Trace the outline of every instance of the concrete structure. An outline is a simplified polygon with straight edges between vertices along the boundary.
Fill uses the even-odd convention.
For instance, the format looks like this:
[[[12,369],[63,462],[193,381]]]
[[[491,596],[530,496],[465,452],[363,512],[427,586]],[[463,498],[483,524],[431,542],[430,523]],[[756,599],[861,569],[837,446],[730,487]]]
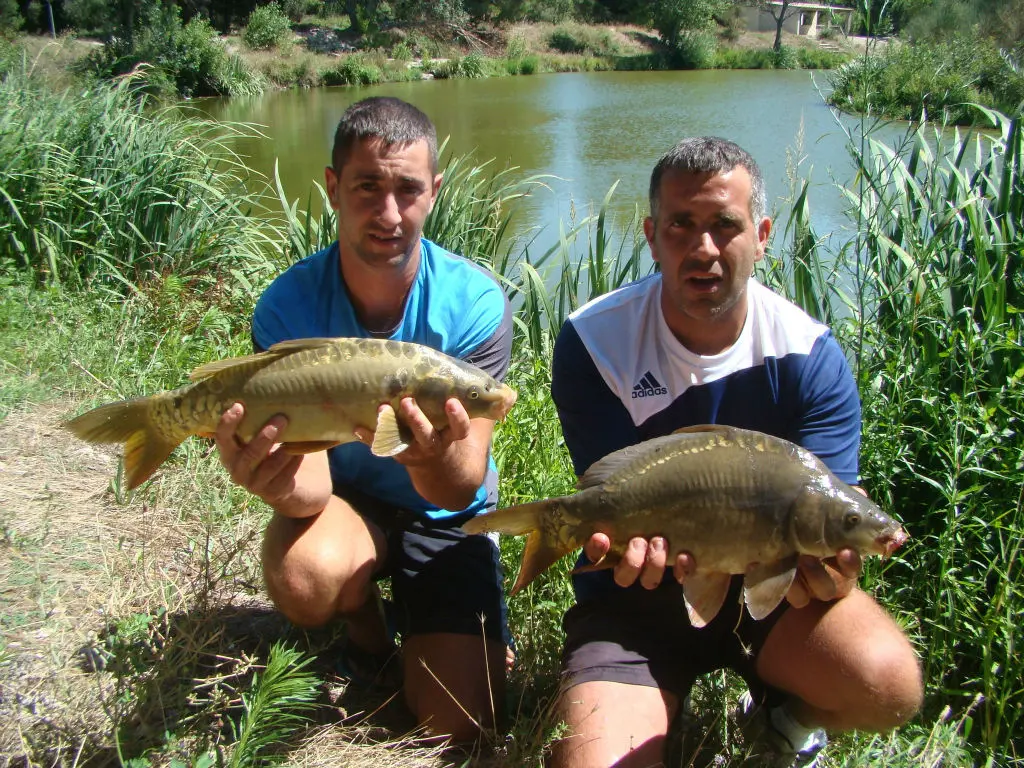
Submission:
[[[807,2],[790,2],[786,9],[787,17],[783,24],[783,30],[792,34],[816,37],[826,28],[832,28],[847,34],[850,30],[854,8]],[[759,6],[742,6],[743,16],[748,31],[757,32],[775,31],[777,26],[775,19],[766,8]],[[781,0],[773,0],[770,4],[775,14],[781,14],[783,4]]]

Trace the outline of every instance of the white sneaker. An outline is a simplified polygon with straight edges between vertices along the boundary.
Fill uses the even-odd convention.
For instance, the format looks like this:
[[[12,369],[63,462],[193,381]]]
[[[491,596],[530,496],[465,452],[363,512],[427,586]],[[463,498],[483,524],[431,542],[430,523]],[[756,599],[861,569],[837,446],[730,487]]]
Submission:
[[[752,754],[760,754],[770,768],[816,768],[819,756],[827,744],[827,736],[823,729],[808,729],[794,719],[784,704],[776,707],[755,706],[750,692],[746,691],[740,697],[737,718],[749,746],[753,747]]]

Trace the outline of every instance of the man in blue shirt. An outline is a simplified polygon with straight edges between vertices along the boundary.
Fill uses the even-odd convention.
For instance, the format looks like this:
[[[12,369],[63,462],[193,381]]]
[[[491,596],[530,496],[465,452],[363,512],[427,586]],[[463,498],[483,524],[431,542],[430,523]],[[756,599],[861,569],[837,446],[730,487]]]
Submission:
[[[652,175],[645,235],[661,272],[594,300],[571,315],[560,333],[554,352],[552,392],[577,475],[609,452],[694,424],[715,423],[767,432],[813,450],[843,481],[857,483],[860,416],[858,392],[844,356],[828,329],[753,279],[754,264],[763,257],[771,229],[760,170],[749,154],[731,142],[713,138],[685,139],[659,161]],[[911,644],[872,598],[854,586],[861,562],[851,549],[824,563],[805,556],[787,602],[763,620],[755,622],[739,601],[742,577],[735,578],[724,608],[705,628],[690,627],[679,585],[696,566],[686,552],[668,564],[666,541],[633,539],[616,569],[574,575],[577,604],[566,614],[565,685],[557,710],[571,733],[555,746],[555,768],[627,768],[662,764],[667,730],[697,676],[727,666],[744,675],[750,687],[745,708],[773,753],[773,766],[813,766],[826,740],[824,729],[888,730],[917,712],[922,696],[920,672]],[[598,533],[585,546],[580,565],[599,560],[610,547],[607,537]]]
[[[299,626],[320,626],[338,617],[345,619],[346,641],[341,664],[351,676],[373,679],[396,653],[374,580],[390,575],[394,600],[393,623],[402,635],[401,666],[406,701],[418,721],[434,733],[468,741],[493,724],[493,714],[502,698],[508,633],[497,547],[489,537],[464,535],[460,524],[496,503],[497,475],[490,455],[493,421],[470,417],[455,398],[446,403],[449,426],[436,430],[411,398],[405,398],[397,413],[414,435],[412,446],[392,459],[370,454],[371,432],[358,428],[359,441],[300,457],[283,452],[274,442],[285,422],[281,415],[269,421],[252,441],[243,445],[234,435],[244,411],[237,403],[223,415],[216,437],[222,461],[234,481],[264,499],[275,511],[264,538],[263,565],[268,592],[281,611]],[[370,98],[354,104],[343,115],[336,131],[331,164],[325,171],[326,191],[337,216],[337,242],[287,269],[262,295],[253,314],[253,344],[259,350],[288,339],[333,336],[376,337],[424,344],[477,365],[500,380],[509,366],[512,328],[509,304],[495,280],[481,269],[420,236],[441,185],[434,125],[421,111],[395,98]]]

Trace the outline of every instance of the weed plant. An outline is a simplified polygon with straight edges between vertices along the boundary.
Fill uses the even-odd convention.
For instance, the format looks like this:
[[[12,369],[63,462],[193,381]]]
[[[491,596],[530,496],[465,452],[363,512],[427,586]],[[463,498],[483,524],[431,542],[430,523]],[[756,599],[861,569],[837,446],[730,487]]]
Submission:
[[[829,97],[830,103],[843,110],[909,120],[925,118],[938,123],[973,124],[981,118],[971,104],[986,104],[1011,115],[1018,113],[1024,101],[1024,73],[1009,53],[999,51],[990,39],[965,34],[943,42],[920,42],[913,45],[889,45],[882,52],[853,60],[836,70],[830,77],[833,90]]]
[[[244,180],[249,172],[226,150],[223,140],[227,134],[244,130],[239,126],[219,126],[172,111],[148,112],[128,77],[114,84],[98,84],[78,94],[49,92],[22,70],[0,81],[0,201],[5,213],[0,219],[0,263],[6,271],[18,271],[38,282],[122,293],[168,275],[214,287],[236,272],[251,284],[273,267],[259,258],[269,232],[249,215],[257,206],[256,198],[245,191]]]

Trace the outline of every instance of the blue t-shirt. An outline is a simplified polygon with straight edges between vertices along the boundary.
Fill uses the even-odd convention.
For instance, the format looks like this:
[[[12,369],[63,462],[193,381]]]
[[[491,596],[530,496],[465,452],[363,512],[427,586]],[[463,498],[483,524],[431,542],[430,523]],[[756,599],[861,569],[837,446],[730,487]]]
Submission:
[[[406,301],[403,318],[387,339],[419,343],[479,366],[500,381],[504,378],[510,361],[512,333],[511,311],[506,297],[493,277],[475,264],[421,238],[420,266]],[[283,340],[316,337],[371,337],[370,333],[359,323],[341,275],[338,242],[292,266],[274,280],[257,302],[252,323],[254,347],[264,350]],[[444,510],[429,503],[415,491],[406,469],[392,458],[374,456],[366,445],[353,441],[328,450],[332,481],[336,493],[350,486],[394,506],[439,520],[464,511],[481,511],[497,504],[497,474],[493,459],[489,459],[487,476],[467,510]]]
[[[660,307],[661,275],[657,273],[590,302],[569,316],[556,341],[553,360],[552,393],[576,472],[581,476],[593,462],[618,449],[695,424],[721,424],[764,432],[793,442],[815,453],[841,480],[857,483],[860,428],[860,403],[856,385],[844,355],[828,328],[753,279],[748,284],[748,314],[739,338],[728,350],[713,356],[700,356],[685,348],[670,331]],[[589,599],[613,586],[611,570],[573,576],[578,600]]]

